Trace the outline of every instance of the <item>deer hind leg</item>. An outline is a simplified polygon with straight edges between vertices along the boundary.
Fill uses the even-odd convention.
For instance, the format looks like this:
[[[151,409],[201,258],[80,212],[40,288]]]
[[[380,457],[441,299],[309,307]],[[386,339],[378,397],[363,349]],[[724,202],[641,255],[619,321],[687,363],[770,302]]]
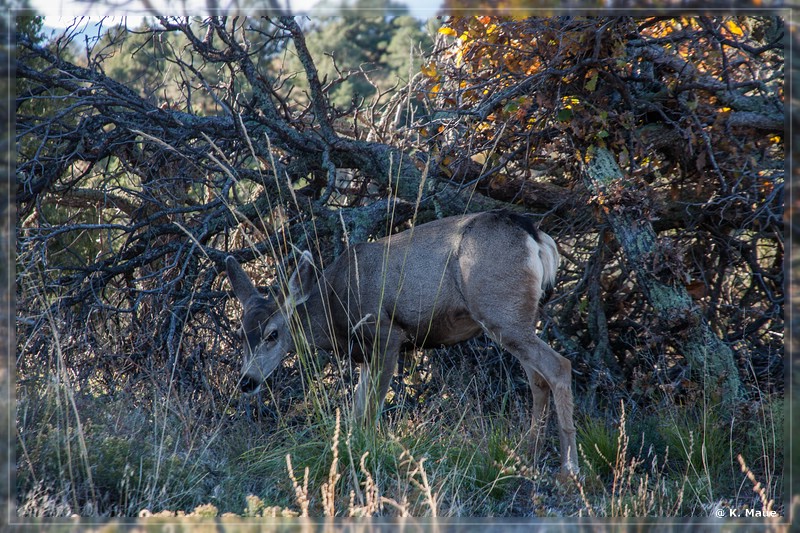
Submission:
[[[576,434],[573,415],[574,407],[572,391],[571,362],[559,354],[537,336],[531,334],[530,343],[525,351],[526,363],[534,368],[547,383],[552,392],[559,429],[560,445],[562,458],[561,467],[563,474],[578,473],[578,466],[576,440]]]
[[[538,463],[539,454],[543,443],[547,424],[548,406],[550,398],[550,388],[545,379],[536,371],[532,365],[523,363],[523,367],[526,373],[531,389],[533,401],[530,452],[530,456],[533,460],[534,464]]]
[[[490,335],[516,357],[520,361],[528,376],[534,398],[534,411],[532,416],[531,447],[535,452],[538,448],[537,441],[541,439],[539,430],[544,428],[544,416],[547,404],[547,391],[552,392],[559,429],[562,475],[578,472],[576,437],[573,415],[574,410],[570,361],[559,354],[537,336],[529,319],[522,317],[535,316],[534,312],[527,308],[524,302],[516,308],[511,304],[507,306],[506,313],[495,313],[492,321],[488,320],[488,312],[476,318]]]
[[[574,406],[572,393],[571,362],[559,354],[532,332],[508,331],[503,336],[502,331],[492,330],[492,332],[511,353],[520,360],[527,373],[534,397],[534,411],[532,416],[531,447],[535,453],[538,449],[540,433],[544,426],[547,403],[546,397],[548,389],[552,392],[559,429],[562,474],[578,473],[576,437],[573,415]]]

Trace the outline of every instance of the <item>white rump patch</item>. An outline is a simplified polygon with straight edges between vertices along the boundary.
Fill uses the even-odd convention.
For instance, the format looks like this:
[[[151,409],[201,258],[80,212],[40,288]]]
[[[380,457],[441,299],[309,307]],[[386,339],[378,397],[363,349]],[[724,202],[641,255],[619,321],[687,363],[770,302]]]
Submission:
[[[556,245],[552,238],[543,232],[539,232],[539,243],[532,236],[528,235],[526,239],[526,247],[528,251],[527,267],[540,282],[541,289],[544,290],[554,286],[558,267],[560,260],[560,256]]]

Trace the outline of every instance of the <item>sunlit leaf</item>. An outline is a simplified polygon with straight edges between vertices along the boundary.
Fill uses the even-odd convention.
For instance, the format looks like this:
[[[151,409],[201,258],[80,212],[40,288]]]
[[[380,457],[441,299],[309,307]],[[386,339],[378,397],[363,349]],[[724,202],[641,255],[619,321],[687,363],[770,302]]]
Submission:
[[[472,155],[471,160],[477,163],[482,165],[486,162],[489,151],[484,151]]]
[[[421,72],[426,76],[432,78],[436,76],[437,70],[435,64],[430,62],[421,67]]]
[[[732,20],[728,20],[726,24],[727,30],[732,34],[736,36],[743,36],[744,33],[741,27],[737,23]]]

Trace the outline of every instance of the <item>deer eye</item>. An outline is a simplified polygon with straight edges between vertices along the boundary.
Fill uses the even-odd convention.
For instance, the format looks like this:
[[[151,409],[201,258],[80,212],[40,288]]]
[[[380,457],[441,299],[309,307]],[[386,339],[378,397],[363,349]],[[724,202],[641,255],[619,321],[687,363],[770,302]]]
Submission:
[[[263,340],[267,342],[272,342],[276,341],[278,337],[278,333],[277,330],[271,330],[271,331],[267,333]]]

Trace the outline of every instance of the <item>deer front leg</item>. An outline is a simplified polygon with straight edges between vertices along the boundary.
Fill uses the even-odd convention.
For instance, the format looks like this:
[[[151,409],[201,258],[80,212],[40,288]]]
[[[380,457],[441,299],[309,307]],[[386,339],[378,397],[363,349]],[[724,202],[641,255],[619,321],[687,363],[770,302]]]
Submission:
[[[383,404],[397,365],[402,338],[399,332],[391,330],[386,337],[386,342],[378,342],[370,359],[377,360],[378,364],[372,365],[366,363],[359,365],[360,371],[359,381],[354,396],[354,415],[357,420],[362,420],[365,425],[374,424],[382,410]]]
[[[368,403],[366,418],[367,424],[371,421],[376,421],[377,417],[382,411],[384,401],[396,369],[399,354],[399,350],[392,350],[392,353],[386,353],[382,367],[379,372],[378,384],[377,386],[376,395],[373,400]]]
[[[368,400],[368,393],[370,385],[370,367],[365,363],[359,365],[359,380],[354,395],[354,401],[353,414],[355,420],[363,420]]]

